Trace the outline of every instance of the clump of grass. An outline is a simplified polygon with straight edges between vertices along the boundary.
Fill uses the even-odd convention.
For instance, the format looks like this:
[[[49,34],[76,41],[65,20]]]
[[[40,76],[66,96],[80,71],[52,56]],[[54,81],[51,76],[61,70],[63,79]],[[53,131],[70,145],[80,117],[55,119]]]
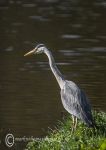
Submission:
[[[63,122],[59,122],[55,130],[51,131],[44,139],[40,140],[36,140],[28,143],[26,149],[27,150],[106,150],[106,113],[102,112],[95,112],[97,111],[93,112],[93,115],[95,119],[95,121],[98,127],[97,128],[97,129],[88,128],[88,127],[79,121],[77,127],[76,131],[75,132],[71,134],[71,128],[70,128],[72,123],[71,118],[68,116]]]

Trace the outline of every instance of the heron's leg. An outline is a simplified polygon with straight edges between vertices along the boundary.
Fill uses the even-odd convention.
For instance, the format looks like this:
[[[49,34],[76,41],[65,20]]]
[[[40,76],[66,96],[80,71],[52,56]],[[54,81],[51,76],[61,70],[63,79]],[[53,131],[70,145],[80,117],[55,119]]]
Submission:
[[[73,128],[75,123],[75,118],[72,114],[72,118]]]
[[[77,117],[75,117],[74,129],[76,129],[77,123]]]
[[[73,133],[74,129],[75,122],[75,118],[73,114],[72,116],[72,128],[71,133]]]
[[[71,133],[72,135],[73,133],[76,129],[77,123],[77,117],[72,115],[72,119],[73,123]]]

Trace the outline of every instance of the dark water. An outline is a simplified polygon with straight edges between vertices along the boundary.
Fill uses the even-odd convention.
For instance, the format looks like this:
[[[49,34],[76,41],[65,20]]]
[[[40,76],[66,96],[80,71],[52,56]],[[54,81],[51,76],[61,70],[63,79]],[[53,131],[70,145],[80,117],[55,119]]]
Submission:
[[[94,108],[106,111],[106,71],[106,2],[102,0],[100,1],[89,0],[83,1],[79,0],[67,1],[50,0],[40,1],[41,0],[34,1],[18,0],[2,1],[0,3],[0,131],[2,139],[7,133],[13,133],[15,137],[31,136],[36,137],[41,137],[45,135],[48,127],[56,126],[57,120],[61,120],[61,112],[65,111],[61,103],[59,88],[57,83],[49,68],[47,56],[41,55],[24,58],[23,55],[39,43],[44,43],[52,52],[55,58],[58,67],[68,80],[72,80],[85,90]]]

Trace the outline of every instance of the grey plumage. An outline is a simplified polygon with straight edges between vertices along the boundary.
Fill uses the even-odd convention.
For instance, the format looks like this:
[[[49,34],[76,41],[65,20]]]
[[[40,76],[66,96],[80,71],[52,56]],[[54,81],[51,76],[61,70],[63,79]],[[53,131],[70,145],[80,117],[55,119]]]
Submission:
[[[91,107],[89,102],[85,94],[74,82],[65,80],[64,78],[58,69],[56,65],[53,57],[51,53],[44,45],[45,44],[39,44],[31,51],[24,55],[25,56],[33,54],[37,54],[44,53],[46,54],[49,60],[49,64],[52,71],[60,87],[61,91],[61,97],[62,103],[65,109],[72,115],[73,123],[74,128],[76,128],[77,122],[77,118],[79,118],[80,119],[90,127],[94,127],[95,126],[92,115],[91,111]]]
[[[65,84],[63,89],[61,91],[61,97],[64,108],[71,114],[82,120],[84,122],[89,126],[93,126],[93,120],[91,111],[91,107],[85,94],[74,82],[65,80]]]

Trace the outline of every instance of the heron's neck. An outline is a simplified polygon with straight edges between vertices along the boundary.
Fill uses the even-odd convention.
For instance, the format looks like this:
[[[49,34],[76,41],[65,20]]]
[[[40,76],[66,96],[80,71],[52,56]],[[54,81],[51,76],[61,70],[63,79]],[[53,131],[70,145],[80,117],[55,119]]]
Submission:
[[[58,69],[55,63],[55,61],[53,57],[51,52],[47,49],[44,50],[46,51],[44,51],[47,56],[48,56],[49,62],[50,67],[53,73],[56,78],[57,81],[61,89],[63,88],[64,82],[64,78]]]

